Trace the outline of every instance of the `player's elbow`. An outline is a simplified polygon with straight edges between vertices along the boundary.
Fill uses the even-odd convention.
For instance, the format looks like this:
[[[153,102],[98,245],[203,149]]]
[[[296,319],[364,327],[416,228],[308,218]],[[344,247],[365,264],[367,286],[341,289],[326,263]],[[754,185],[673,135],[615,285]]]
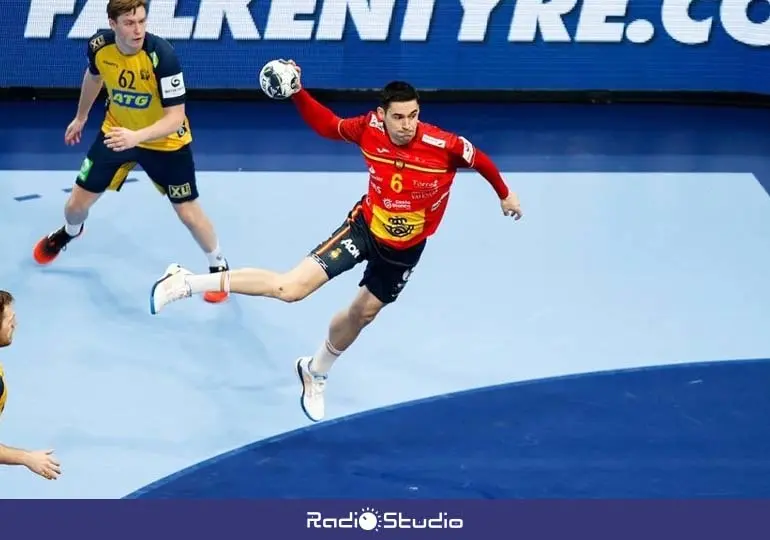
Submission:
[[[86,69],[85,74],[85,76],[86,80],[97,84],[101,85],[102,81],[102,77],[101,74],[97,73],[96,74],[92,73],[89,69]]]

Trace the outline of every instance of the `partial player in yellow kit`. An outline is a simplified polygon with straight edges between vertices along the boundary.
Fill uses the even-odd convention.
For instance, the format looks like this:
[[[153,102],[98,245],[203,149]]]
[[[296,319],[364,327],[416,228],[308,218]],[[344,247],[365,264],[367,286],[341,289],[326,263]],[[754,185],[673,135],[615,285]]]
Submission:
[[[41,239],[34,248],[34,258],[40,264],[50,264],[73,239],[80,236],[90,209],[106,190],[119,191],[131,170],[139,164],[161,193],[167,196],[177,214],[208,258],[209,271],[213,273],[228,270],[228,264],[220,248],[214,228],[197,201],[199,196],[191,144],[193,139],[185,109],[186,89],[181,64],[171,44],[156,35],[146,32],[146,0],[108,0],[107,11],[110,30],[99,31],[89,39],[87,46],[88,67],[84,76],[76,117],[67,128],[64,139],[67,144],[79,143],[91,107],[104,85],[108,95],[108,105],[100,131],[82,164],[70,197],[65,206],[65,225]],[[205,293],[204,299],[209,302],[221,302],[227,298],[227,293],[217,292]]]
[[[9,447],[0,443],[0,465],[24,465],[31,471],[49,480],[58,478],[61,473],[60,464],[53,454],[53,450],[39,451],[32,451]],[[13,295],[9,291],[0,290],[0,349],[10,346],[13,340],[13,336],[16,326],[16,318]],[[1,417],[6,405],[8,393],[2,364],[0,364],[0,415]]]

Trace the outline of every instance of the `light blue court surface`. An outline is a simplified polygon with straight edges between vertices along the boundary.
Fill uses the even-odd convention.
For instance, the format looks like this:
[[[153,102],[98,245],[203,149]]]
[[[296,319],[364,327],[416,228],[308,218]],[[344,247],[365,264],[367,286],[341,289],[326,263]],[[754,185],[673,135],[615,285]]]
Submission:
[[[293,360],[316,349],[334,312],[353,298],[363,265],[296,305],[242,296],[215,307],[196,298],[172,305],[155,318],[148,313],[149,287],[171,261],[205,272],[207,261],[141,171],[119,194],[108,193],[93,211],[85,233],[49,268],[38,268],[30,257],[35,240],[61,224],[62,208],[85,147],[61,150],[59,130],[36,134],[30,147],[0,131],[0,212],[4,226],[0,286],[16,294],[19,325],[13,346],[0,352],[11,395],[0,425],[0,441],[12,445],[56,449],[65,470],[59,482],[45,482],[18,468],[0,468],[1,498],[237,497],[770,497],[770,330],[770,203],[765,172],[754,153],[741,154],[728,136],[724,147],[694,131],[652,158],[619,151],[623,143],[639,149],[647,139],[621,143],[604,132],[605,147],[586,134],[557,149],[557,134],[540,138],[539,171],[532,160],[516,169],[512,152],[498,151],[507,179],[522,200],[526,217],[518,222],[502,217],[492,190],[476,173],[459,173],[446,219],[398,303],[387,309],[335,366],[328,386],[327,421],[311,427],[301,411]],[[366,176],[353,149],[341,147],[339,168],[317,166],[332,155],[320,141],[296,167],[264,166],[234,148],[229,168],[210,166],[225,154],[201,153],[200,191],[232,265],[288,269],[338,225],[365,188]],[[58,152],[44,160],[43,140]],[[592,159],[604,166],[584,171]]]

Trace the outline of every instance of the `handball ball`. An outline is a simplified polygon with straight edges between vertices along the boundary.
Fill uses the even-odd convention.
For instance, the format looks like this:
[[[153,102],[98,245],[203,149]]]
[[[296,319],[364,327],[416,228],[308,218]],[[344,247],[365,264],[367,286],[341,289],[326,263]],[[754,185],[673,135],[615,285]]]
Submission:
[[[272,60],[264,65],[259,74],[260,85],[263,92],[271,98],[276,99],[286,99],[295,93],[299,86],[299,75],[297,69],[291,64],[284,60]]]

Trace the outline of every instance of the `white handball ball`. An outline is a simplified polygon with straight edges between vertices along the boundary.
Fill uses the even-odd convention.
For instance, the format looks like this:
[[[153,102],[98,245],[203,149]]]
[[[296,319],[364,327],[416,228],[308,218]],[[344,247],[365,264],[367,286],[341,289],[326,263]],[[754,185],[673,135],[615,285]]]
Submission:
[[[299,85],[299,74],[296,68],[290,63],[284,60],[272,60],[263,66],[259,74],[259,79],[261,88],[266,95],[273,99],[286,99],[295,93]]]

